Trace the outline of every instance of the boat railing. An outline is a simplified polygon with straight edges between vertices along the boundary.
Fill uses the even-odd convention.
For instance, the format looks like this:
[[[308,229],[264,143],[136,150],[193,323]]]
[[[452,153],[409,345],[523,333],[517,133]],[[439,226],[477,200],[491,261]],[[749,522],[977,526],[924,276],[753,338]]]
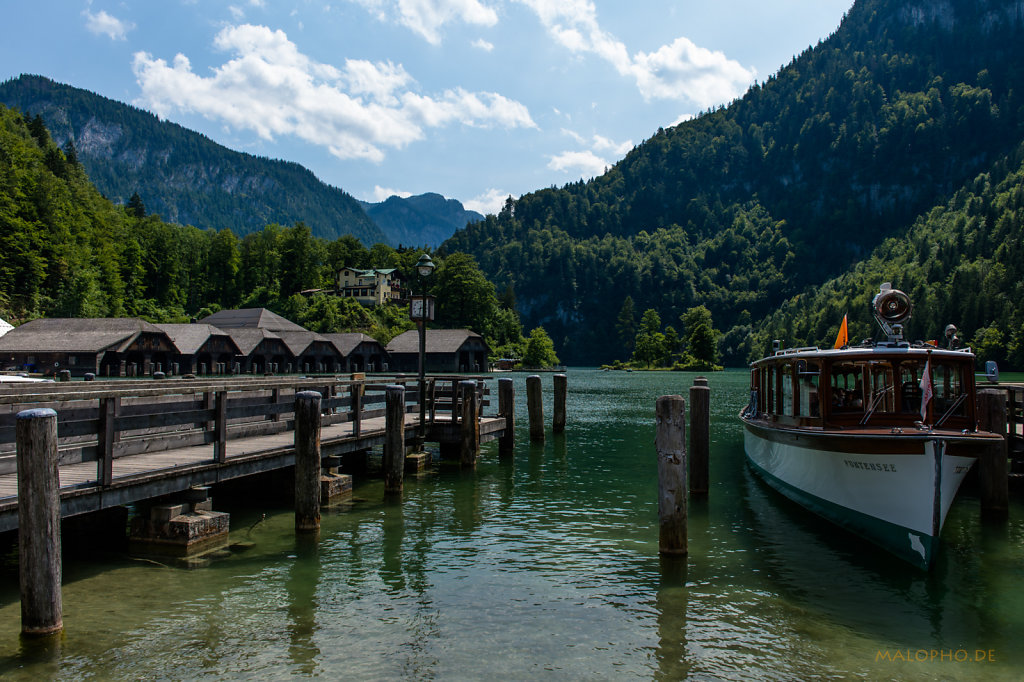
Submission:
[[[790,348],[777,350],[774,354],[776,356],[782,356],[795,354],[805,352],[817,351],[821,349],[815,346],[806,346],[808,347]]]

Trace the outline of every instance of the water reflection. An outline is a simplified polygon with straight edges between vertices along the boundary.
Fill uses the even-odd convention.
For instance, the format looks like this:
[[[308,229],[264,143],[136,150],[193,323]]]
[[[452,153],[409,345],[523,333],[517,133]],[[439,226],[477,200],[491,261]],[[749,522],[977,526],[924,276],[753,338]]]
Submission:
[[[318,604],[317,594],[322,572],[320,556],[320,539],[318,533],[298,533],[295,537],[295,554],[285,585],[288,602],[287,609],[289,622],[288,629],[289,642],[288,651],[289,658],[299,673],[306,676],[312,676],[319,672],[320,650],[316,644]]]

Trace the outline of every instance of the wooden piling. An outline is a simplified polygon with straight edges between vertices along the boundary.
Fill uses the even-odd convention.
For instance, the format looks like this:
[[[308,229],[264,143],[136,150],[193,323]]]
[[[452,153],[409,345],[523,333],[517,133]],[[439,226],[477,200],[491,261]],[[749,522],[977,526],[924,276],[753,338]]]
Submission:
[[[479,430],[477,385],[475,381],[467,380],[459,382],[460,388],[462,409],[461,414],[461,422],[460,465],[464,467],[475,467],[480,445],[480,434]]]
[[[977,465],[982,518],[992,521],[1000,521],[1008,519],[1008,457],[1006,436],[1007,428],[1006,396],[1003,391],[996,389],[984,389],[977,392],[978,429],[998,434],[1003,437],[1001,441],[979,454]]]
[[[315,391],[300,391],[295,394],[295,529],[299,532],[314,532],[320,529],[320,509],[321,491],[320,487],[321,465],[320,435],[321,431],[320,410],[322,395]]]
[[[707,495],[709,488],[710,394],[707,379],[703,377],[697,377],[689,390],[690,404],[690,448],[688,452],[688,465],[689,489],[692,494]]]
[[[400,385],[386,385],[385,394],[386,401],[385,434],[385,440],[383,452],[383,469],[385,485],[385,493],[401,493],[403,489],[403,481],[405,454],[405,388]]]
[[[555,374],[553,378],[554,392],[554,400],[552,429],[553,433],[564,433],[566,422],[567,379],[566,374]]]
[[[515,443],[514,386],[512,378],[499,378],[498,385],[499,415],[505,418],[505,425],[503,433],[499,439],[499,457],[513,456]]]
[[[541,380],[538,375],[532,375],[527,377],[526,381],[529,428],[530,437],[531,441],[542,442],[545,440]]]
[[[53,409],[41,408],[18,412],[16,422],[16,452],[18,479],[19,548],[19,572],[21,599],[22,634],[28,636],[50,635],[63,630],[61,580],[62,574],[61,551],[59,482],[57,448],[57,414]]]
[[[687,535],[687,468],[685,410],[685,400],[681,395],[661,396],[656,403],[656,449],[658,460],[659,552],[667,555],[684,555],[688,554]]]

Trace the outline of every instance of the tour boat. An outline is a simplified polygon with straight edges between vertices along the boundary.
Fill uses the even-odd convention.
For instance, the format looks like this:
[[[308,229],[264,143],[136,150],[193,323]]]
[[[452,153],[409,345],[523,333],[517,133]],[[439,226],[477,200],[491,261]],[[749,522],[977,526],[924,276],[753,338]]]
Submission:
[[[873,311],[887,338],[883,341],[848,345],[845,317],[834,348],[775,349],[772,355],[751,364],[751,399],[740,415],[745,427],[745,451],[752,468],[770,485],[795,502],[926,570],[934,558],[943,523],[959,486],[983,449],[998,441],[999,436],[976,430],[974,356],[969,348],[957,348],[955,328],[948,326],[949,348],[940,349],[935,343],[905,342],[902,330],[912,311],[909,296],[884,284],[872,302]]]

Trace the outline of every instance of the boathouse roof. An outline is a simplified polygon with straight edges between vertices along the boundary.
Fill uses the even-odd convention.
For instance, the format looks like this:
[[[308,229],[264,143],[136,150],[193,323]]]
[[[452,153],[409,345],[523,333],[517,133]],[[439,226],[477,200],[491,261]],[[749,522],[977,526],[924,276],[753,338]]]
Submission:
[[[276,333],[283,341],[293,355],[297,357],[306,352],[314,343],[321,342],[328,345],[333,349],[333,344],[326,338],[318,333],[306,330],[301,331],[278,331]]]
[[[427,329],[426,334],[426,353],[451,353],[458,352],[467,341],[476,340],[485,348],[487,347],[482,336],[467,329]],[[410,330],[395,337],[386,347],[388,352],[392,354],[418,353],[419,349],[418,330]]]
[[[303,327],[280,316],[265,308],[250,308],[243,309],[222,310],[202,319],[202,323],[213,325],[222,329],[237,328],[260,328],[272,331],[308,331]]]
[[[338,351],[344,357],[350,355],[361,343],[376,344],[383,352],[384,346],[371,336],[363,333],[329,333],[323,335]]]
[[[152,333],[164,336],[165,332],[155,325],[138,318],[39,318],[14,328],[0,338],[0,351],[15,352],[89,352],[94,353],[110,350],[121,352],[130,345],[141,333]]]
[[[235,343],[239,349],[241,355],[249,355],[262,343],[266,340],[275,340],[283,345],[283,341],[277,333],[266,329],[260,328],[237,327],[224,329]]]
[[[235,349],[238,354],[242,354],[236,343],[227,332],[209,324],[198,323],[186,324],[161,324],[154,325],[166,333],[179,353],[186,355],[193,355],[198,353],[211,337],[224,337]]]

